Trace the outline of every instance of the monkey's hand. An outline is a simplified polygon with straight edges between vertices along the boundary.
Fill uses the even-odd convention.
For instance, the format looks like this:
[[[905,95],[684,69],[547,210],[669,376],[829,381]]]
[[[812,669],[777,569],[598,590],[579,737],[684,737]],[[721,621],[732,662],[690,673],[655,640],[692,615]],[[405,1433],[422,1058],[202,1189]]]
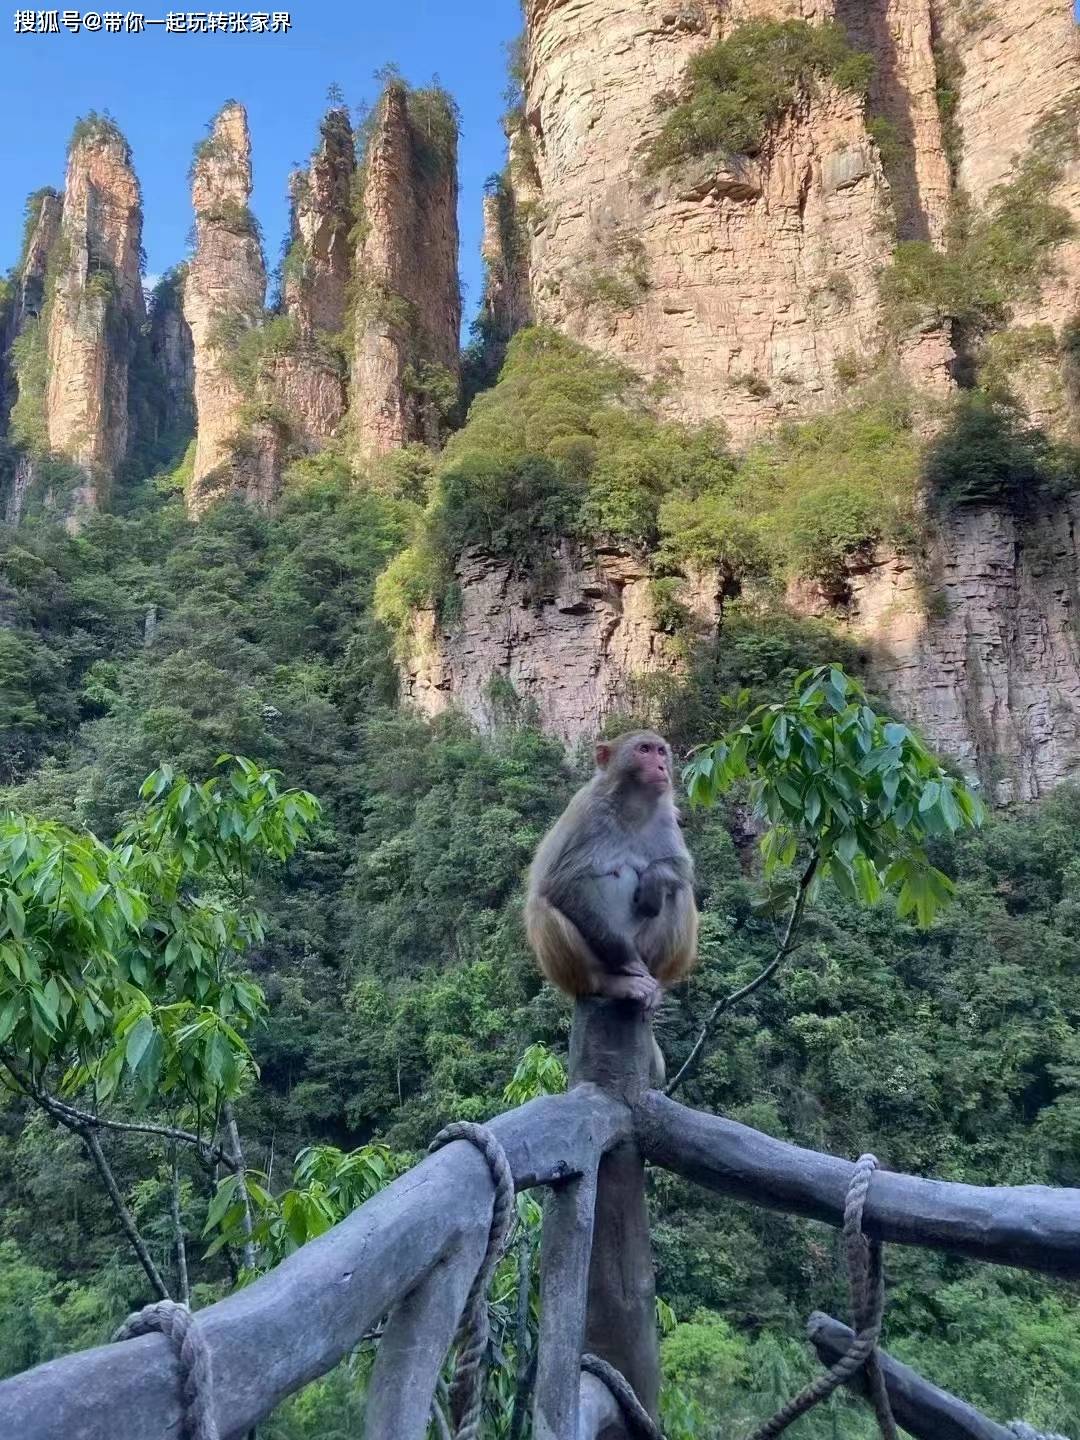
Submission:
[[[653,1013],[658,1006],[662,997],[661,985],[644,969],[643,973],[625,974],[609,974],[604,976],[600,993],[610,998],[636,1001],[641,1004],[647,1014]]]
[[[635,916],[644,919],[653,919],[661,914],[668,886],[667,881],[655,867],[644,873],[640,879],[633,898],[633,908]]]

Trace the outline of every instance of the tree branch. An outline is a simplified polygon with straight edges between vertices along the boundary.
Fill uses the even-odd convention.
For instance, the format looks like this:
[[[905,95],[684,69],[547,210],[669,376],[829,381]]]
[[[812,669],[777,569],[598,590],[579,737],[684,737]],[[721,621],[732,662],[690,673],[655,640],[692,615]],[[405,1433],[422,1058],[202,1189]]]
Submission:
[[[175,1144],[172,1149],[172,1157],[170,1195],[170,1205],[174,1234],[181,1303],[190,1307],[190,1286],[187,1259],[186,1245],[180,1203],[180,1177]]]
[[[243,1264],[248,1271],[255,1271],[257,1264],[257,1251],[252,1238],[253,1230],[253,1222],[246,1180],[246,1169],[234,1109],[231,1101],[225,1101],[223,1108],[223,1116],[225,1121],[234,1163],[233,1168],[240,1179],[239,1188],[243,1209],[242,1220],[245,1237],[243,1248]]]
[[[803,917],[810,888],[819,868],[820,856],[815,852],[801,877],[798,888],[787,923],[774,958],[764,970],[750,982],[716,1002],[704,1024],[698,1038],[685,1062],[665,1088],[665,1095],[672,1096],[685,1079],[695,1070],[716,1025],[721,1016],[755,992],[770,979],[796,947],[794,941]]]
[[[80,1135],[97,1169],[126,1235],[159,1299],[170,1299],[170,1295],[139,1232],[135,1222],[122,1197],[97,1135],[92,1129],[80,1129],[69,1123],[69,1127]]]
[[[235,1158],[222,1146],[209,1146],[198,1134],[179,1128],[147,1122],[122,1122],[84,1111],[61,1100],[19,1073],[7,1056],[0,1056],[0,1061],[28,1097],[57,1119],[74,1126],[107,1130],[118,1133],[144,1134],[194,1146],[198,1151],[201,1161],[208,1167],[220,1162],[228,1169],[235,1171],[238,1167]]]

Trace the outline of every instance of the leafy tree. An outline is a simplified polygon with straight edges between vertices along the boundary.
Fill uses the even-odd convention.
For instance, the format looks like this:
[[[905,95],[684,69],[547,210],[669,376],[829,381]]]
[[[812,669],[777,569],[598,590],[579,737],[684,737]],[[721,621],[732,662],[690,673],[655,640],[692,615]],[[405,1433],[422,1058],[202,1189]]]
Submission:
[[[242,956],[265,937],[264,921],[251,892],[251,873],[262,861],[287,861],[318,816],[318,803],[306,792],[280,790],[277,775],[243,758],[222,757],[222,773],[196,786],[166,768],[152,774],[142,786],[143,810],[123,829],[114,847],[64,827],[13,814],[0,824],[0,1057],[6,1080],[84,1142],[116,1209],[117,1216],[156,1291],[168,1293],[116,1184],[100,1143],[99,1131],[151,1133],[227,1162],[241,1177],[245,1169],[231,1104],[255,1073],[246,1036],[265,1012],[262,993],[240,966]],[[122,1096],[134,1109],[134,1118],[121,1120],[101,1113],[100,1105]],[[168,1107],[170,1124],[162,1125],[140,1118],[152,1099]],[[222,1119],[229,1130],[229,1148],[210,1145]],[[80,1095],[92,1096],[92,1109],[80,1108]]]
[[[759,975],[715,1004],[692,1052],[667,1088],[671,1094],[695,1066],[719,1016],[755,992],[774,975],[795,947],[807,904],[812,903],[822,880],[829,876],[844,897],[874,906],[888,890],[894,892],[899,916],[915,915],[927,927],[953,892],[952,880],[930,862],[926,847],[931,840],[982,822],[980,803],[963,782],[946,774],[908,727],[881,718],[871,709],[859,684],[835,666],[821,666],[798,677],[787,702],[757,707],[735,731],[695,753],[684,776],[692,804],[712,805],[735,784],[746,780],[753,817],[767,826],[761,840],[765,879],[772,882],[763,905],[771,912],[786,915],[775,956]],[[789,872],[799,859],[797,877]]]

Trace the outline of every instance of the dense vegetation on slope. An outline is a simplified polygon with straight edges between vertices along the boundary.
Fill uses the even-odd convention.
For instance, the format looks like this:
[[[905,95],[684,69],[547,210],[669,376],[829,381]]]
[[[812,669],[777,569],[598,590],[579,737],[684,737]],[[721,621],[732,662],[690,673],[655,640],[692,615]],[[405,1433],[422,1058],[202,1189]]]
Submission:
[[[228,503],[193,527],[174,499],[143,496],[130,514],[93,519],[77,539],[43,523],[3,535],[3,802],[112,833],[133,805],[140,777],[162,758],[202,775],[226,749],[271,761],[322,799],[326,812],[313,842],[262,895],[272,927],[254,962],[272,1009],[255,1047],[263,1078],[240,1114],[251,1162],[288,1184],[290,1156],[315,1139],[349,1146],[382,1137],[397,1151],[416,1151],[445,1119],[490,1115],[528,1044],[565,1045],[566,1011],[538,982],[520,932],[520,879],[532,846],[584,772],[513,711],[489,739],[452,717],[431,727],[395,709],[388,637],[371,614],[373,580],[409,536],[415,504],[371,488],[356,490],[329,459],[299,467],[280,517],[270,520]],[[1080,863],[1078,797],[1064,790],[1037,814],[995,821],[981,837],[941,848],[935,860],[958,880],[959,902],[924,936],[883,908],[866,914],[828,895],[788,976],[729,1024],[687,1098],[785,1136],[846,1154],[873,1147],[886,1165],[983,1182],[1079,1180],[1080,1103],[1076,989],[1080,939],[1071,881]],[[709,1436],[764,1412],[809,1368],[799,1328],[810,1307],[841,1307],[831,1232],[718,1202],[673,1179],[653,1178],[660,1290],[680,1321],[666,1342],[670,1434]],[[98,1340],[145,1291],[77,1145],[10,1099],[0,1113],[0,1368],[7,1373],[64,1348]],[[896,1248],[889,1345],[997,1415],[1063,1426],[1080,1406],[1080,1361],[1065,1288]],[[667,1002],[659,1030],[669,1057],[685,1054],[706,1005],[769,955],[773,929],[752,907],[756,883],[737,811],[690,821],[705,902],[704,965],[686,993]],[[802,667],[830,654],[857,663],[825,628],[735,610],[719,647],[699,656],[691,680],[661,694],[659,718],[682,748],[717,733],[720,696],[746,685],[758,696],[777,694]],[[172,1265],[162,1156],[139,1142],[112,1142],[109,1151],[162,1265]],[[290,1405],[265,1433],[290,1439],[334,1432],[361,1402],[362,1363]],[[206,1300],[228,1283],[220,1261],[198,1259],[208,1197],[195,1169],[181,1188],[197,1295]],[[841,1401],[843,1434],[869,1434],[862,1418]],[[807,1435],[832,1435],[826,1415],[808,1423]]]
[[[974,392],[935,418],[945,423],[933,448],[918,431],[930,408],[889,368],[868,378],[838,408],[802,423],[786,425],[739,457],[729,448],[722,426],[687,428],[659,417],[656,395],[629,370],[550,330],[536,327],[514,336],[498,383],[478,397],[463,428],[453,435],[436,463],[416,455],[399,456],[387,472],[398,492],[425,503],[410,544],[380,577],[376,597],[377,614],[404,640],[414,610],[431,605],[453,624],[457,595],[454,567],[463,549],[473,547],[505,559],[541,584],[555,546],[564,539],[627,546],[652,553],[661,595],[665,578],[686,569],[717,569],[728,592],[776,593],[792,577],[809,578],[841,591],[848,565],[880,542],[919,554],[926,531],[917,500],[922,490],[946,504],[999,500],[1023,503],[1068,489],[1076,472],[1076,453],[1029,425],[1008,393]]]

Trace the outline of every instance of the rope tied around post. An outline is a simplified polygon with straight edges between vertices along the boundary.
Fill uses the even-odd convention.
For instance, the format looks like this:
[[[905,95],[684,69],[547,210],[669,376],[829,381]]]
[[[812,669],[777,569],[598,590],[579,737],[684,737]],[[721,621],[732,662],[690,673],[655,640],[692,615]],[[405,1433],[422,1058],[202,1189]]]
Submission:
[[[495,1269],[506,1247],[513,1219],[515,1190],[512,1172],[503,1148],[494,1133],[485,1126],[469,1122],[454,1122],[440,1131],[428,1148],[429,1155],[458,1140],[470,1143],[483,1155],[490,1169],[495,1188],[491,1225],[486,1251],[468,1294],[456,1338],[458,1350],[451,1394],[451,1418],[456,1440],[478,1440],[482,1412],[484,1368],[489,1338],[487,1295]]]
[[[168,1300],[161,1300],[133,1313],[112,1336],[115,1343],[154,1333],[163,1334],[174,1348],[180,1372],[183,1434],[186,1440],[220,1440],[213,1405],[212,1361],[208,1345],[194,1315],[187,1306]]]
[[[752,1435],[749,1440],[776,1440],[792,1423],[848,1382],[861,1369],[865,1370],[870,1399],[884,1440],[899,1440],[876,1352],[882,1326],[885,1295],[881,1243],[868,1240],[862,1229],[863,1210],[872,1177],[879,1164],[875,1156],[864,1153],[856,1163],[845,1201],[843,1230],[855,1339],[844,1357],[792,1399]]]
[[[606,1385],[619,1406],[631,1434],[645,1440],[663,1440],[662,1433],[643,1406],[633,1388],[619,1370],[595,1354],[585,1353],[581,1359],[581,1371],[592,1375]]]

